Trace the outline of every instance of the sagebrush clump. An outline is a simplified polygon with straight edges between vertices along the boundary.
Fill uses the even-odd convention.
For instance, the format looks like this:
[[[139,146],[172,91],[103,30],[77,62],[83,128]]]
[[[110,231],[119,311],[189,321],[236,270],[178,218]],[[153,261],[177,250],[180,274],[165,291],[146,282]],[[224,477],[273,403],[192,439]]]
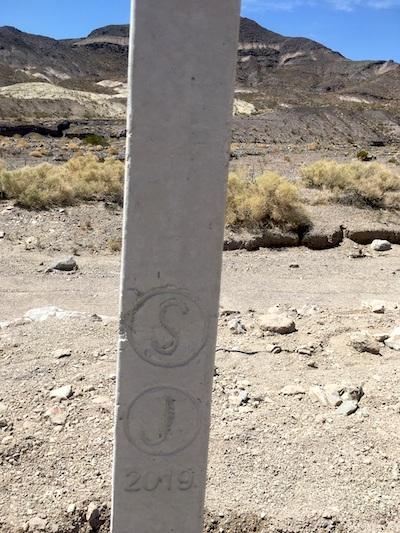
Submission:
[[[338,163],[334,161],[323,160],[304,167],[301,169],[302,182],[305,187],[328,192],[331,200],[336,202],[358,206],[381,207],[398,207],[397,194],[400,190],[400,176],[384,165],[377,163],[362,163],[358,161],[350,163]]]
[[[122,203],[123,195],[124,163],[112,158],[106,158],[103,163],[93,155],[88,155],[73,158],[63,165],[54,165],[46,163],[40,165],[13,170],[6,170],[4,163],[0,163],[0,194],[2,198],[15,200],[16,204],[26,208],[40,209],[58,206],[72,205],[78,201],[105,200]]]
[[[278,226],[288,229],[295,229],[308,224],[308,218],[300,198],[297,186],[274,172],[267,172],[251,181],[235,174],[229,174],[226,215],[226,225],[233,227],[237,226],[252,227],[264,225]]]

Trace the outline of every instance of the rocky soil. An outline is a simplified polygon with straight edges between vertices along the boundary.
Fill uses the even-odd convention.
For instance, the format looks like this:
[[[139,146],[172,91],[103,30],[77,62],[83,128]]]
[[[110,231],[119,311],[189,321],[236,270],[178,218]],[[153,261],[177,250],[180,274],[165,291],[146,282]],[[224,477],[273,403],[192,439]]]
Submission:
[[[400,245],[381,252],[362,244],[363,256],[353,257],[354,243],[346,238],[337,248],[318,251],[304,247],[225,252],[214,389],[205,531],[222,533],[273,532],[398,532],[400,493],[400,459],[398,441],[400,426],[399,361],[400,333],[391,334],[400,324]],[[121,227],[120,209],[99,204],[38,213],[23,211],[4,202],[0,207],[0,296],[0,469],[0,529],[2,533],[29,531],[70,533],[109,532],[114,387],[115,383],[119,269],[119,253],[109,239],[116,239]],[[75,263],[60,270],[50,268],[74,254]],[[46,307],[33,313],[28,310]]]

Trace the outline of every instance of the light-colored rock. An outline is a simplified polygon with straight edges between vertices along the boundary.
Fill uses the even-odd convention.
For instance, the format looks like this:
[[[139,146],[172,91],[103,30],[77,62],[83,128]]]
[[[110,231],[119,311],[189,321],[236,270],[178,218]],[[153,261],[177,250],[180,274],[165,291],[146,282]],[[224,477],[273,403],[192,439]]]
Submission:
[[[325,391],[322,386],[316,385],[314,385],[309,388],[309,394],[311,398],[317,401],[324,406],[328,406],[329,405],[327,397]]]
[[[105,411],[110,412],[112,412],[113,408],[113,403],[110,397],[104,396],[97,396],[92,399],[92,403],[98,406]]]
[[[344,402],[351,401],[359,402],[364,394],[363,388],[360,384],[359,386],[351,385],[328,384],[324,386],[316,385],[309,388],[309,395],[323,405],[323,406],[338,407]]]
[[[250,116],[256,113],[256,109],[254,105],[254,104],[245,101],[240,99],[235,99],[234,102],[233,112],[235,116],[239,116],[242,115],[246,116]]]
[[[96,531],[98,528],[100,524],[99,525],[100,511],[98,505],[93,502],[91,502],[88,506],[86,513],[86,520],[89,524],[92,530]]]
[[[372,241],[371,245],[371,249],[375,251],[386,251],[391,250],[392,246],[390,242],[386,240],[376,239]]]
[[[362,307],[365,309],[368,309],[377,314],[381,314],[385,313],[385,304],[383,301],[377,300],[370,300],[372,301],[367,301],[362,303]]]
[[[400,351],[400,327],[396,327],[391,333],[389,337],[385,341],[385,345],[394,350],[399,351]]]
[[[49,409],[45,414],[50,420],[53,425],[57,425],[61,426],[65,425],[67,417],[68,416],[66,410],[63,408],[58,406],[54,406]]]
[[[329,384],[324,387],[324,389],[328,404],[332,407],[338,407],[343,401],[340,394],[340,387],[337,385],[333,384]]]
[[[365,352],[377,355],[380,355],[381,346],[378,340],[374,338],[370,333],[361,331],[361,332],[354,333],[351,337],[350,342],[351,346],[357,351],[361,353],[365,353]]]
[[[346,400],[336,409],[336,413],[339,415],[348,416],[356,412],[358,408],[358,404],[357,401],[353,400]]]
[[[58,349],[54,352],[53,356],[55,359],[59,359],[67,357],[70,357],[72,352],[71,351],[70,349]]]
[[[56,399],[61,400],[65,400],[69,398],[72,394],[72,387],[71,385],[67,385],[56,389],[54,389],[49,393],[50,397]]]
[[[389,339],[390,335],[386,333],[376,333],[372,335],[378,342],[383,343],[388,339]]]
[[[36,322],[36,321],[41,322],[46,320],[50,318],[56,318],[61,320],[65,319],[76,318],[85,318],[89,316],[84,313],[79,312],[75,311],[68,311],[58,308],[54,306],[46,306],[44,307],[31,309],[26,312],[24,317],[33,321]]]
[[[246,331],[247,331],[245,326],[242,322],[240,318],[234,318],[228,322],[228,327],[231,332],[236,335],[240,335],[246,333]]]
[[[229,397],[229,403],[233,406],[240,407],[238,406],[244,405],[248,402],[249,398],[249,393],[245,390],[241,390],[236,394],[234,394]]]
[[[298,385],[287,385],[280,390],[280,394],[284,395],[289,396],[303,395],[306,394],[306,390],[302,387]]]
[[[268,315],[263,315],[258,318],[258,322],[261,330],[266,332],[275,333],[283,335],[292,333],[296,331],[296,328],[294,320],[282,314],[266,314]]]
[[[27,530],[28,532],[45,531],[47,526],[47,520],[44,519],[39,517],[35,517],[30,519],[27,523],[28,527]]]

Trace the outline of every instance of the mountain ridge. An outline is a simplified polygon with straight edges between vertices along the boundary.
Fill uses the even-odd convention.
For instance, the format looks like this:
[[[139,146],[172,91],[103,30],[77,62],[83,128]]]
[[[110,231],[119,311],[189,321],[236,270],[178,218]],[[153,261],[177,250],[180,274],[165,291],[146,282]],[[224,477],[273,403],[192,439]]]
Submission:
[[[242,17],[238,42],[236,97],[253,106],[257,116],[265,117],[257,123],[258,132],[272,110],[308,109],[322,117],[326,109],[335,109],[335,122],[340,121],[341,112],[347,113],[349,125],[357,115],[357,108],[367,114],[366,120],[371,131],[381,129],[374,126],[373,109],[390,113],[389,122],[395,117],[396,128],[400,95],[400,65],[392,61],[354,61],[316,41],[301,37],[288,37],[267,29],[251,19]],[[129,24],[106,26],[92,30],[88,35],[80,38],[58,40],[50,37],[30,34],[9,26],[0,27],[0,120],[31,118],[92,119],[123,118],[127,92],[127,72],[129,41]],[[301,113],[292,113],[293,117],[300,117]],[[46,83],[54,86],[46,90]]]

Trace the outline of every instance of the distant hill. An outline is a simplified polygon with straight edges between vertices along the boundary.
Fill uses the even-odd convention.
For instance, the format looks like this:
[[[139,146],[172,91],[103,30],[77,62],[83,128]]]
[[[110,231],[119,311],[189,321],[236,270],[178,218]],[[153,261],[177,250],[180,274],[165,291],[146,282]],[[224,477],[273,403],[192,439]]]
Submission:
[[[0,119],[36,117],[93,118],[121,117],[121,104],[126,96],[127,66],[129,42],[129,25],[111,25],[94,30],[86,37],[63,40],[28,34],[11,27],[0,27]],[[390,114],[389,123],[398,113],[400,94],[400,65],[390,60],[374,61],[353,61],[315,41],[300,37],[287,37],[264,28],[250,19],[242,18],[238,46],[237,97],[254,105],[259,116],[272,110],[310,107],[318,111],[329,108],[351,110],[354,121],[354,110],[370,113],[367,121],[373,121],[373,110]],[[46,82],[66,90],[50,91],[46,99]],[[102,94],[97,98],[101,104],[97,109],[94,94]],[[397,119],[389,128],[396,129]]]

